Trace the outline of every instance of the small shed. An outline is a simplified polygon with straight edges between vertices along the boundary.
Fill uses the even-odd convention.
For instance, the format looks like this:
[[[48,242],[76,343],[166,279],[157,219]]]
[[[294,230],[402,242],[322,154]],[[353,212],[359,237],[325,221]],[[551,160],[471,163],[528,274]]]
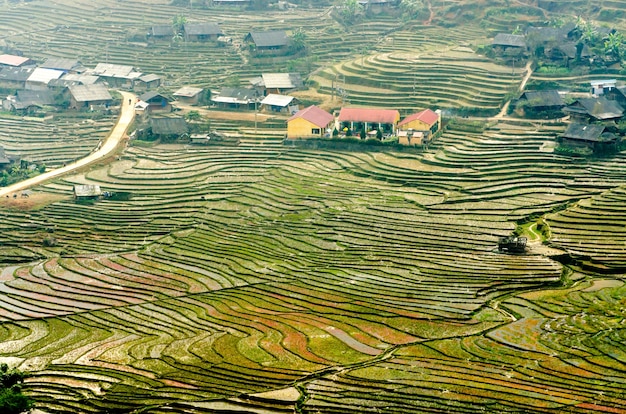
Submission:
[[[171,111],[170,99],[167,97],[157,92],[153,91],[149,91],[137,97],[141,102],[145,102],[147,104],[146,111]]]
[[[273,31],[250,31],[244,38],[244,42],[248,43],[251,47],[253,49],[260,52],[285,49],[289,45],[289,40],[286,32],[282,30],[275,30]]]
[[[197,41],[216,40],[220,36],[224,34],[221,29],[217,23],[207,22],[201,22],[197,23],[184,23],[184,32],[186,40],[191,41]]]
[[[70,99],[70,107],[74,109],[92,108],[95,106],[107,106],[112,104],[113,99],[107,88],[102,84],[92,84],[90,85],[74,85],[69,87]]]
[[[164,117],[160,118],[154,118],[150,119],[150,126],[152,135],[156,138],[168,140],[177,139],[189,132],[188,126],[184,118],[180,117]]]
[[[199,102],[200,96],[204,89],[203,88],[188,86],[184,86],[173,93],[174,98],[178,101],[185,104],[193,105],[197,105]]]
[[[322,109],[314,105],[312,105],[295,113],[292,117],[287,120],[287,139],[304,138],[318,138],[323,137],[326,133],[330,133],[334,124],[334,116]]]
[[[74,185],[73,190],[75,200],[94,200],[99,198],[103,194],[99,185]]]
[[[397,130],[398,143],[401,145],[412,146],[416,146],[421,145],[425,143],[424,138],[424,132],[419,131],[405,130]]]
[[[270,112],[275,112],[291,114],[295,114],[299,109],[299,105],[297,99],[293,97],[285,95],[273,94],[269,94],[260,102],[261,108],[266,110]]]

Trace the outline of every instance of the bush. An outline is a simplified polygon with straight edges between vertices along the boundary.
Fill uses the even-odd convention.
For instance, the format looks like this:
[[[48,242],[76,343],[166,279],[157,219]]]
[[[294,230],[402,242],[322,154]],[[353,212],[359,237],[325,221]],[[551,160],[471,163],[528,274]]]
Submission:
[[[0,364],[0,412],[4,414],[19,414],[30,410],[34,404],[32,399],[22,394],[21,390],[21,386],[24,380],[28,375],[14,368],[10,370],[9,369],[7,364]]]

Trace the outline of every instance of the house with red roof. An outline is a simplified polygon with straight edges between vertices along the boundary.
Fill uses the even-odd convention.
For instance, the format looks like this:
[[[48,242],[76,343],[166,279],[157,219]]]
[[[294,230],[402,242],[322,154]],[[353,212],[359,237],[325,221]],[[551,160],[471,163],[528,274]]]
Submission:
[[[341,130],[350,129],[355,136],[362,130],[366,132],[376,130],[380,130],[385,134],[394,134],[396,130],[397,124],[400,119],[400,115],[398,111],[394,110],[371,108],[341,108],[338,118]]]
[[[295,113],[292,117],[287,120],[287,139],[310,138],[318,138],[324,136],[325,133],[332,130],[334,126],[334,116],[320,108],[314,105],[312,105]]]
[[[432,135],[439,130],[441,125],[441,116],[439,112],[437,112],[427,109],[408,116],[398,123],[398,129],[405,130],[423,131],[424,132],[429,131]]]
[[[34,66],[35,62],[29,58],[21,56],[6,54],[0,54],[0,67],[21,67]]]

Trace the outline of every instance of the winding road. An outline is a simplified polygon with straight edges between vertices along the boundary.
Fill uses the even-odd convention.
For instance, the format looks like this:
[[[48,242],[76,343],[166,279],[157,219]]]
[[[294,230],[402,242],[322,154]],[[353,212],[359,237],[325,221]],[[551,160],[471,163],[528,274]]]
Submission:
[[[96,151],[85,157],[60,168],[45,172],[37,176],[14,184],[9,186],[0,188],[0,197],[4,197],[40,184],[51,179],[57,178],[63,175],[70,173],[99,161],[109,156],[114,153],[125,136],[128,128],[133,121],[135,116],[134,105],[136,98],[134,94],[124,91],[119,91],[122,96],[121,112],[117,122],[105,140]]]

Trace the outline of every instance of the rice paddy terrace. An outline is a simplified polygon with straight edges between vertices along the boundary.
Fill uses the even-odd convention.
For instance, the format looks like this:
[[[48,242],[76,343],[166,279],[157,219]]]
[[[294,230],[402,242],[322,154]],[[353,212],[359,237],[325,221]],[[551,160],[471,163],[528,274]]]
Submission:
[[[564,124],[506,120],[455,120],[426,152],[358,152],[308,150],[282,145],[282,132],[263,123],[255,133],[250,125],[225,120],[214,125],[240,139],[240,146],[159,145],[149,148],[130,146],[116,161],[37,187],[31,196],[51,200],[30,210],[0,207],[0,360],[33,373],[24,389],[49,413],[398,413],[621,413],[626,412],[626,350],[624,346],[624,189],[626,185],[625,155],[590,161],[560,156],[551,151]],[[492,65],[460,43],[458,30],[423,27],[441,33],[444,50],[436,51],[413,31],[398,31],[394,41],[380,40],[376,53],[364,53],[317,72],[322,90],[335,71],[349,77],[360,72],[373,89],[378,75],[393,79],[399,91],[413,88],[413,79],[436,61],[445,86],[431,95],[453,107],[484,104],[484,108],[497,109],[506,96],[498,86],[478,97],[471,89],[487,82],[515,89],[522,78],[521,70]],[[78,2],[68,21],[70,27],[85,27],[64,44],[69,50],[98,54],[84,39],[94,18],[85,2]],[[527,255],[498,254],[497,241],[527,220],[531,242]],[[99,184],[104,190],[131,194],[128,200],[105,199],[80,205],[69,198],[73,184]],[[112,27],[102,26],[102,38],[120,36],[120,16],[141,4],[101,2]],[[14,16],[14,31],[34,9],[44,25],[53,3],[43,1],[3,7]],[[217,54],[227,68],[245,77],[253,71],[235,50]],[[28,142],[40,126],[4,121],[19,128],[3,139]],[[175,8],[162,3],[149,9],[148,19],[170,19]],[[173,83],[190,70],[184,59],[177,69],[164,64]],[[213,82],[225,74],[212,65],[197,83]],[[413,96],[399,103],[409,109],[427,94],[417,86]],[[123,56],[124,42],[111,43],[108,56]],[[244,21],[225,11],[223,16],[243,33]],[[81,128],[106,129],[105,121],[85,123]],[[42,31],[50,45],[62,32]],[[95,144],[97,133],[91,133],[81,145]],[[297,23],[317,24],[294,12]],[[254,18],[269,25],[273,18],[261,14]],[[411,60],[416,75],[402,68]],[[466,33],[482,34],[471,24]],[[463,79],[460,67],[472,66]],[[541,237],[549,238],[550,248],[541,243]]]

